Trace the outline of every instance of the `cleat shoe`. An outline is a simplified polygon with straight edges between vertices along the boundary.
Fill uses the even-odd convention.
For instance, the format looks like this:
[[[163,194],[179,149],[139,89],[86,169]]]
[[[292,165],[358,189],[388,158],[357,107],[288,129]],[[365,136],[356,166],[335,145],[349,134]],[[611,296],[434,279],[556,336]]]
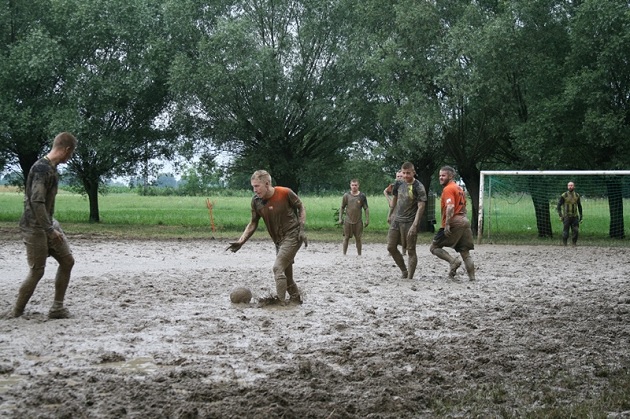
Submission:
[[[303,301],[300,295],[295,295],[297,296],[291,296],[288,301],[290,305],[299,305],[303,304]]]
[[[23,312],[16,312],[15,309],[11,309],[4,312],[0,313],[0,319],[11,319],[16,318],[22,316]]]
[[[70,312],[64,307],[57,309],[51,309],[48,314],[48,318],[51,319],[66,319],[71,317]]]
[[[458,268],[461,266],[462,262],[461,260],[457,259],[456,259],[451,263],[450,264],[449,277],[452,278],[454,278],[456,274]]]

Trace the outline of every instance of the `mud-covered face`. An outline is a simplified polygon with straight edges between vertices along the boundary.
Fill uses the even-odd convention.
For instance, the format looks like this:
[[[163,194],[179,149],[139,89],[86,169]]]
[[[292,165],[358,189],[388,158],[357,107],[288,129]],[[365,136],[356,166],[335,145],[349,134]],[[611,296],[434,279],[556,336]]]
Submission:
[[[569,192],[570,191],[573,192],[575,187],[573,182],[569,182],[567,186]]]
[[[351,192],[355,194],[358,192],[359,188],[359,184],[356,182],[351,182],[350,185]]]
[[[271,190],[271,186],[270,184],[257,179],[253,179],[252,181],[251,179],[251,184],[254,194],[260,198],[265,198],[269,195]]]
[[[412,183],[414,179],[414,175],[415,173],[413,169],[401,169],[400,174],[401,172],[402,177],[402,181],[403,180],[408,183]]]

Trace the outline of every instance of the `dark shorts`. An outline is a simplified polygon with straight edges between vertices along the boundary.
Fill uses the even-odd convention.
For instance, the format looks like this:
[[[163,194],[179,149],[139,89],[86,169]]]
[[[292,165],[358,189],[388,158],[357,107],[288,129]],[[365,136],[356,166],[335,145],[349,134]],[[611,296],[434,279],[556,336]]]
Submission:
[[[450,247],[459,253],[465,251],[474,250],[474,241],[470,225],[464,226],[451,227],[451,234],[447,237],[444,233],[444,229],[440,228],[433,239],[433,246],[439,248]]]
[[[349,239],[350,238],[354,237],[359,238],[361,238],[363,230],[363,224],[362,222],[358,222],[354,224],[348,223],[349,222],[344,222],[344,236]]]

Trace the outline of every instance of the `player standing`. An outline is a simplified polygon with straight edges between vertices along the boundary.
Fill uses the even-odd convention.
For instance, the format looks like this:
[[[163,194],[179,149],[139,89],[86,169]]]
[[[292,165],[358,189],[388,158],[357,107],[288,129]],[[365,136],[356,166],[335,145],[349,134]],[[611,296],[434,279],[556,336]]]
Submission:
[[[460,254],[464,263],[466,270],[471,281],[475,280],[475,266],[469,251],[475,249],[471,227],[467,215],[465,192],[454,180],[455,170],[449,166],[443,166],[439,172],[439,181],[443,188],[441,199],[442,224],[440,229],[434,237],[430,249],[431,253],[450,264],[449,277],[453,278],[462,261],[450,255],[443,247],[450,247]]]

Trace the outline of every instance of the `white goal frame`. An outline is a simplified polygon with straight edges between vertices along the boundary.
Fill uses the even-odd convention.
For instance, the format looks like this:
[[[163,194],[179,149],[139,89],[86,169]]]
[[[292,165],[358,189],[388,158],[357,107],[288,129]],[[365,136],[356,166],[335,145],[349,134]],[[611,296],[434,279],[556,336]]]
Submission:
[[[568,176],[611,175],[630,175],[630,170],[599,170],[595,171],[591,170],[542,170],[538,171],[526,170],[498,170],[496,171],[490,170],[480,172],[480,177],[479,196],[477,242],[479,245],[483,236],[484,204],[485,180],[485,175],[535,175]]]

